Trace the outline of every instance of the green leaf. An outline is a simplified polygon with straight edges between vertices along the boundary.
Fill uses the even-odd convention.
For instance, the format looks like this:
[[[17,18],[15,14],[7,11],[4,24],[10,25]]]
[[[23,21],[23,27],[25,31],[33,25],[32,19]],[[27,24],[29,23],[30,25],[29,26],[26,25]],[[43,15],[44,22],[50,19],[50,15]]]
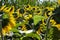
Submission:
[[[38,0],[29,0],[29,4],[32,6],[35,6],[37,1]]]
[[[36,15],[33,17],[34,23],[35,25],[40,21],[43,19],[45,19],[45,17],[44,16]]]
[[[11,31],[14,32],[18,32],[20,31],[16,28],[12,28]]]
[[[20,36],[22,35],[18,33],[14,33],[14,35],[19,36]]]
[[[23,24],[27,24],[29,22],[26,21],[24,22],[22,22],[16,23],[15,29],[16,28],[23,25]]]
[[[4,18],[9,18],[8,14],[3,14],[3,18],[6,19]]]
[[[27,33],[25,37],[29,37],[38,38],[36,39],[41,40],[39,35],[35,33],[29,33],[28,35]],[[21,39],[22,40],[24,37],[21,38]]]
[[[40,40],[40,36],[38,34],[34,33],[30,33],[30,34],[25,35],[29,37],[34,37],[38,39],[39,40]]]

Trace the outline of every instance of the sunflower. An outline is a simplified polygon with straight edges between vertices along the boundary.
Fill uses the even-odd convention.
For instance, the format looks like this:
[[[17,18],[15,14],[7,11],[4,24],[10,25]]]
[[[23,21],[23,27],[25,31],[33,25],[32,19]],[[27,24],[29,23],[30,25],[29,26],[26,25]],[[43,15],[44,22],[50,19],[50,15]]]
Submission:
[[[0,13],[1,11],[3,15],[2,28],[2,34],[5,35],[7,34],[5,33],[8,33],[11,29],[11,28],[15,26],[15,22],[16,22],[12,14],[14,13],[14,6],[13,6],[10,8],[6,7],[6,8],[3,7],[6,5],[2,6],[0,9]],[[8,8],[8,9],[7,10],[7,8]],[[5,9],[5,10],[4,11],[4,9]],[[8,15],[8,16],[7,17],[7,15]]]
[[[31,6],[28,4],[25,8],[25,10],[31,10]]]
[[[40,9],[36,11],[36,13],[37,15],[41,15],[42,13],[42,9]]]
[[[53,11],[55,9],[52,7],[47,7],[45,8],[49,10],[47,11]]]
[[[36,10],[35,6],[34,8],[33,6],[32,10]]]
[[[39,10],[39,7],[37,6],[32,6],[32,10],[34,11]]]
[[[45,10],[45,17],[47,18],[52,15],[52,11],[55,9],[51,7],[46,7]]]
[[[38,34],[40,34],[42,29],[41,28],[40,26],[39,29],[35,32]]]
[[[32,14],[27,15],[30,17],[28,18],[32,18],[33,17]]]
[[[58,0],[58,4],[60,5],[60,0]]]
[[[44,9],[44,6],[39,7],[42,9]]]
[[[46,19],[47,18],[52,15],[52,11],[46,11],[45,14]]]
[[[25,15],[24,18],[27,22],[29,19],[30,19],[28,15]]]
[[[25,11],[25,10],[21,8],[19,11],[22,15]]]
[[[60,29],[60,24],[55,24],[57,25],[53,25],[58,28],[59,31]]]
[[[26,12],[24,8],[19,8],[19,10],[18,8],[16,12],[18,16],[19,17],[23,17],[23,16]]]
[[[20,30],[26,31],[27,29],[26,30],[26,25],[22,25],[22,29]]]
[[[39,34],[45,30],[42,29],[46,27],[45,26],[46,24],[44,19],[42,19],[41,24],[40,24],[38,29],[37,29],[36,33]]]
[[[51,21],[50,19],[50,22],[52,25],[56,25],[56,21],[52,19]]]
[[[21,8],[19,8],[18,10],[17,8],[16,15],[18,15],[16,19],[15,17],[17,23],[21,23],[20,22],[22,23],[28,20],[29,18],[27,14],[26,16],[26,12],[25,9]],[[22,26],[21,30],[25,31],[26,29],[27,31],[26,26],[24,23],[23,25],[20,26]],[[30,15],[30,17],[31,17],[31,16]]]

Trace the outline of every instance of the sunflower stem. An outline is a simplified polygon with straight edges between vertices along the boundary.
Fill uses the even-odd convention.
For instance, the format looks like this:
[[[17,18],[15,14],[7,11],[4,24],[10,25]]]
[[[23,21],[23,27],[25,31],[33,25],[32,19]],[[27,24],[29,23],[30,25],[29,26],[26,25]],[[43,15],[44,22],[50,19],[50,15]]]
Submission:
[[[48,32],[50,28],[49,24],[50,22],[51,17],[55,15],[55,13],[54,13],[50,16],[49,17],[46,22],[47,28],[45,38],[45,40],[48,40]]]

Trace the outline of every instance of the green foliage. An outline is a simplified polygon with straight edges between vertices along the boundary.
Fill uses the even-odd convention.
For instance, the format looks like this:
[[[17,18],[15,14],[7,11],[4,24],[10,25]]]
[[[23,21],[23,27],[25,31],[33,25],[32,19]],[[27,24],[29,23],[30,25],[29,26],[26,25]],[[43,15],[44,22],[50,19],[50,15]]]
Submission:
[[[49,30],[48,35],[47,33],[48,37],[48,40],[52,40],[53,38],[53,32],[54,28],[52,26]]]
[[[53,27],[53,39],[51,40],[59,40],[60,38],[60,30],[59,30],[55,27]]]
[[[39,35],[35,33],[29,33],[28,35],[27,33],[25,37],[33,37],[34,39],[34,37],[38,39],[39,40],[41,40]],[[24,37],[21,38],[21,39],[22,40]]]
[[[9,18],[8,14],[3,14],[3,18],[6,19],[4,18]]]
[[[34,21],[35,26],[37,23],[43,19],[45,19],[45,17],[43,16],[38,15],[34,15],[33,19]]]
[[[14,33],[15,36],[17,36],[21,37],[21,34],[18,33]]]
[[[11,32],[12,30],[12,32],[16,32],[16,33],[20,31],[16,28],[12,28]]]
[[[38,5],[39,3],[36,4],[37,0],[17,0],[14,2],[14,0],[10,0],[11,1],[11,3],[8,2],[9,0],[5,0],[5,3],[7,6],[14,6],[15,7],[15,11],[17,8],[22,8],[24,5],[28,5],[28,4],[32,6],[34,6],[37,5],[37,6],[40,6],[40,7],[43,6],[43,7],[54,7],[55,8],[57,6],[57,3],[54,2],[48,2],[46,1],[42,3],[41,6],[40,5]],[[12,32],[16,32],[16,33],[14,33],[14,35],[19,36],[21,37],[21,40],[26,36],[25,40],[28,40],[28,37],[35,37],[35,38],[38,38],[38,40],[41,40],[40,35],[37,34],[36,33],[30,33],[25,35],[26,35],[21,37],[21,34],[18,33],[20,31],[17,29],[20,26],[24,25],[24,24],[28,24],[28,21],[25,21],[25,22],[19,22],[19,23],[16,23],[16,26],[14,28],[12,28],[12,30],[11,30]],[[48,30],[49,31],[47,35],[48,35],[48,40],[59,40],[60,39],[60,31],[57,28],[54,27],[52,27]],[[42,17],[41,15],[33,15],[33,14],[32,15],[33,15],[34,24],[36,25],[39,21],[41,21],[42,19],[45,19],[45,16],[43,15]],[[42,26],[43,28],[42,28],[43,32],[46,30],[46,25],[43,24],[43,26]],[[6,14],[3,15],[3,18],[9,18],[9,16]],[[57,20],[60,19],[55,16]],[[0,2],[0,6],[1,6],[2,2]],[[34,13],[32,11],[29,12]],[[18,40],[18,39],[14,39],[14,40]],[[44,10],[44,8],[41,9]],[[2,27],[0,26],[0,28]],[[19,38],[20,39],[20,38]],[[27,39],[26,38],[27,38]]]
[[[51,3],[47,1],[46,1],[42,3],[45,7],[50,6]]]

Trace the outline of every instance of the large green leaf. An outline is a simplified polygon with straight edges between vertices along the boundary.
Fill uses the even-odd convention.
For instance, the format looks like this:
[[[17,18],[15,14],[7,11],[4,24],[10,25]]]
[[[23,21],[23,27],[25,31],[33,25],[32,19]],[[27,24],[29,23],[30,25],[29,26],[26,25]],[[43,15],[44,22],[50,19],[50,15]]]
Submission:
[[[43,19],[45,19],[45,17],[44,16],[36,15],[33,17],[34,23],[35,25],[40,21]]]

